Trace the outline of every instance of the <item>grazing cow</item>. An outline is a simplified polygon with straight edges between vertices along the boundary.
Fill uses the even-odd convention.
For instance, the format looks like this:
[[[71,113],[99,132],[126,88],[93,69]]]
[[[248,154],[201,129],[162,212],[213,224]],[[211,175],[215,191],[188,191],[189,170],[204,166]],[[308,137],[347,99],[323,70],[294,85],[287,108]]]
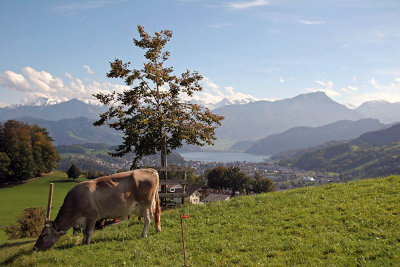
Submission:
[[[158,173],[152,169],[140,169],[135,171],[126,172],[98,178],[93,180],[81,182],[70,190],[66,196],[63,204],[55,220],[51,221],[47,220],[41,234],[34,246],[34,250],[41,250],[49,248],[56,243],[63,234],[71,227],[80,228],[84,228],[84,232],[83,244],[89,244],[94,227],[97,220],[107,218],[120,219],[134,213],[139,217],[144,217],[144,227],[141,237],[146,237],[149,227],[151,219],[155,218],[156,233],[161,231],[160,220],[161,209],[158,195],[159,181]]]

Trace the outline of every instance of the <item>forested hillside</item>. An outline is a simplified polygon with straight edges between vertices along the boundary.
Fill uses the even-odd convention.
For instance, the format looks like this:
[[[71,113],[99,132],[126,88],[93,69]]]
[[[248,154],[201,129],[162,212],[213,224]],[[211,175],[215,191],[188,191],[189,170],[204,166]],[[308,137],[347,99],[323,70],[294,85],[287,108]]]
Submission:
[[[400,125],[398,124],[386,129],[374,132],[364,134],[351,142],[329,146],[307,152],[298,157],[279,161],[281,165],[294,167],[306,170],[311,170],[323,172],[334,172],[339,174],[344,178],[353,179],[363,177],[374,177],[395,174],[400,174]]]
[[[282,133],[268,136],[256,142],[245,151],[249,153],[265,155],[270,155],[284,151],[309,147],[322,144],[329,141],[337,141],[350,140],[359,136],[364,133],[382,129],[387,125],[381,123],[375,119],[362,119],[357,121],[342,120],[326,125],[318,127],[298,127],[290,129]]]

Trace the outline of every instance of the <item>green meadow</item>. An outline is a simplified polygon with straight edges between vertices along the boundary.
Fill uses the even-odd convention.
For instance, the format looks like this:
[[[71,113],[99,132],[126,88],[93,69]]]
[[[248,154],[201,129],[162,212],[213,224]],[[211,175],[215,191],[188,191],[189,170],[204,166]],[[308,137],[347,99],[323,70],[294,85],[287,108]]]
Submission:
[[[31,180],[22,184],[6,188],[0,189],[0,202],[2,206],[0,210],[0,227],[13,224],[16,222],[17,218],[25,208],[34,207],[42,207],[47,209],[47,204],[48,200],[50,183],[54,184],[52,211],[52,218],[54,218],[62,204],[66,193],[78,182],[83,180],[83,178],[77,179],[76,182],[70,179],[68,179],[66,174],[62,172],[54,172],[56,173],[39,178]],[[6,238],[5,232],[0,229],[0,242],[4,241]]]
[[[84,265],[97,266],[183,266],[183,258],[180,221],[180,214],[189,214],[190,218],[184,220],[186,249],[188,266],[379,266],[400,266],[400,176],[356,181],[343,184],[334,184],[249,196],[241,196],[225,202],[212,203],[198,206],[187,205],[162,213],[162,232],[156,235],[153,226],[147,238],[139,239],[143,224],[135,219],[94,232],[91,245],[85,246],[80,244],[82,236],[65,235],[52,249],[42,252],[32,252],[34,239],[3,241],[0,246],[0,261],[3,265],[24,266]],[[8,190],[13,190],[13,194],[0,189],[0,196],[3,206],[12,205],[22,207],[16,201],[14,194],[24,198],[26,207],[38,205],[42,201],[47,202],[48,183],[54,178],[46,177]],[[1,224],[13,222],[9,214],[1,209]],[[54,186],[66,189],[73,183],[58,182]],[[44,195],[42,199],[28,200],[32,194]],[[62,204],[60,192],[55,205]],[[44,192],[39,191],[39,183],[43,183]]]

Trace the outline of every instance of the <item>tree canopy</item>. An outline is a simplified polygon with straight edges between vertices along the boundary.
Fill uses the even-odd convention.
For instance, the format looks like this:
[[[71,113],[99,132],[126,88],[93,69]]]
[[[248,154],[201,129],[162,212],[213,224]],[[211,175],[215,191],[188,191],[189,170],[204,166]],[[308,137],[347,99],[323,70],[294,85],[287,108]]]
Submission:
[[[270,192],[275,190],[274,183],[269,179],[264,177],[259,173],[257,171],[252,181],[239,167],[233,166],[228,168],[223,166],[219,166],[207,172],[208,187],[215,189],[231,189],[233,197],[237,191],[248,194],[252,192],[257,193]]]
[[[72,178],[73,180],[79,177],[80,175],[80,171],[75,164],[74,165],[73,163],[67,171],[68,178]]]
[[[229,188],[229,183],[227,179],[226,174],[228,169],[227,168],[223,166],[220,166],[213,169],[207,173],[207,178],[208,184],[207,182],[208,187],[215,189],[220,189]]]
[[[39,175],[42,173],[47,173],[55,169],[59,158],[58,154],[55,148],[51,143],[53,140],[45,128],[42,128],[37,125],[31,125],[13,120],[9,120],[3,124],[0,123],[0,183],[11,182],[20,182]]]
[[[252,181],[252,191],[255,193],[262,193],[275,191],[275,186],[273,182],[273,181],[268,178],[263,177],[259,172],[256,172],[255,176],[254,174],[254,181]]]
[[[183,100],[183,96],[192,97],[194,93],[204,89],[200,83],[203,77],[196,71],[192,72],[188,70],[180,75],[173,74],[173,67],[166,66],[166,62],[171,53],[164,48],[172,36],[172,32],[168,30],[163,30],[151,36],[139,24],[138,31],[141,39],[134,39],[135,46],[143,49],[146,60],[141,69],[130,69],[130,62],[125,63],[119,58],[110,63],[111,70],[107,74],[108,78],[121,78],[129,88],[121,93],[114,92],[110,94],[100,93],[93,95],[103,104],[109,106],[109,110],[100,115],[100,119],[93,124],[97,126],[107,124],[111,127],[124,133],[123,142],[112,155],[121,156],[133,151],[135,155],[131,168],[137,167],[137,163],[143,156],[156,154],[157,151],[161,151],[161,166],[166,166],[166,155],[177,148],[181,147],[184,143],[202,146],[206,144],[212,144],[215,139],[215,129],[221,124],[222,116],[215,115],[207,108],[202,107],[187,100]]]

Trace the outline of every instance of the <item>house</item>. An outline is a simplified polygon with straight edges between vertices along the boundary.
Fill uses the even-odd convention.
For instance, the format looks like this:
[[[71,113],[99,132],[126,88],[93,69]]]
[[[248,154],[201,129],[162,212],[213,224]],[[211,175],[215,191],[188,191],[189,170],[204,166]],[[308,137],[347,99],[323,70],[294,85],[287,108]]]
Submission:
[[[193,204],[200,204],[200,201],[202,194],[196,190],[189,196],[189,202]]]
[[[307,177],[303,177],[302,180],[303,181],[314,181],[316,180],[312,177],[306,176]]]
[[[230,196],[229,195],[217,194],[212,194],[214,193],[210,194],[204,199],[204,202],[210,202],[221,201],[225,201],[230,199]]]
[[[167,186],[167,191],[171,193],[173,193],[182,192],[183,190],[183,188],[181,184],[177,184],[172,186]]]

